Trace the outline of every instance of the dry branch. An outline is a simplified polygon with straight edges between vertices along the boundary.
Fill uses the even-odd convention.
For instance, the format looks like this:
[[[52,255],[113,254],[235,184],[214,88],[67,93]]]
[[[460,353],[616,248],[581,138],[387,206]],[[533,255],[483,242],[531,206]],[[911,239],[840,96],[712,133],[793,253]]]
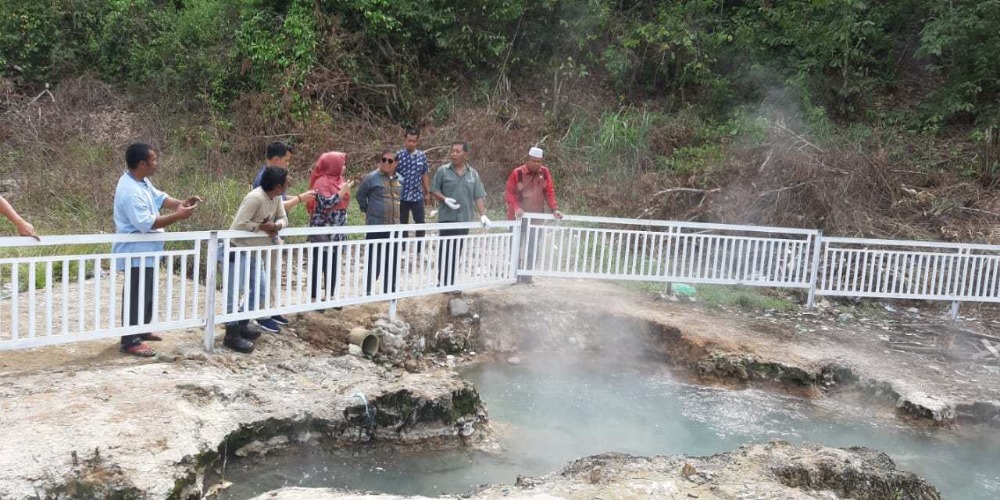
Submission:
[[[963,335],[983,340],[986,340],[998,343],[1000,343],[1000,337],[990,335],[972,331],[964,329],[956,329],[957,332]]]
[[[653,194],[652,197],[656,197],[661,195],[670,193],[675,192],[688,192],[705,194],[717,192],[722,188],[717,188],[709,190],[693,188],[670,188],[668,189],[662,190]]]
[[[776,122],[775,126],[788,133],[798,139],[805,144],[813,148],[817,151],[821,153],[825,153],[825,150],[813,144],[807,140],[797,133],[789,129],[782,124]]]
[[[1000,213],[993,212],[969,207],[959,207],[961,210],[985,214],[997,217],[1000,217]]]

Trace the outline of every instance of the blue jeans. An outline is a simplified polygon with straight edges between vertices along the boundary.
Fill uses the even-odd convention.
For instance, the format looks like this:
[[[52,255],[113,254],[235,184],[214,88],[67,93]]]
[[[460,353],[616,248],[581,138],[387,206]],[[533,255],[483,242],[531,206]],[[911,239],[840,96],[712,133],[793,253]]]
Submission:
[[[263,306],[268,286],[269,280],[253,252],[244,253],[231,252],[229,258],[230,262],[227,280],[228,288],[226,302],[226,312],[231,313],[240,310],[246,310],[253,311]],[[249,278],[248,296],[240,300],[240,296]],[[228,322],[226,326],[232,326],[242,323],[246,324],[248,320]],[[246,301],[246,308],[242,307]],[[236,304],[238,300],[240,308]]]

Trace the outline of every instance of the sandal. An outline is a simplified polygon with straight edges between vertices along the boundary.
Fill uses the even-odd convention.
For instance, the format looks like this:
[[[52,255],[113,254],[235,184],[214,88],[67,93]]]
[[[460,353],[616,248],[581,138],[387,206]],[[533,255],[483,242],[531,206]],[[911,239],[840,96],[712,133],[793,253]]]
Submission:
[[[155,351],[142,343],[138,343],[127,347],[123,347],[120,352],[134,356],[148,358],[156,356],[156,351]]]
[[[141,334],[140,336],[142,340],[147,341],[162,341],[163,337],[153,333],[148,333],[144,334]]]

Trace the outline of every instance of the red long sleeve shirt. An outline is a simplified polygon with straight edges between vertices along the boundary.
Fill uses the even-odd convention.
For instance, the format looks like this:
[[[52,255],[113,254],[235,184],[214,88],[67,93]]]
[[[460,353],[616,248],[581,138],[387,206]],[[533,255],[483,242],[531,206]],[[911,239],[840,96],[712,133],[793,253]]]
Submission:
[[[539,213],[544,212],[546,203],[553,212],[558,209],[551,173],[547,167],[542,166],[536,174],[532,174],[526,165],[522,165],[512,171],[506,183],[505,198],[507,205],[507,220],[515,220],[515,211],[519,208],[526,212]]]

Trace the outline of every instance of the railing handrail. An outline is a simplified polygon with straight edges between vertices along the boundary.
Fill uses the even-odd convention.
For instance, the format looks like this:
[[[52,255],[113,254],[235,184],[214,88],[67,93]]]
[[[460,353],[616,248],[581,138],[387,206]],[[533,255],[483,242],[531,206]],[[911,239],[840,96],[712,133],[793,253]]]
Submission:
[[[858,238],[838,237],[830,237],[824,236],[823,241],[827,244],[839,244],[872,246],[895,247],[928,248],[942,248],[962,250],[982,250],[987,251],[1000,252],[1000,245],[994,245],[974,243],[959,243],[930,240],[899,240],[877,239]]]
[[[40,241],[30,237],[12,236],[0,237],[0,248],[36,247],[108,244],[131,242],[156,242],[201,241],[209,239],[212,232],[216,232],[221,237],[235,238],[260,237],[262,233],[236,230],[204,230],[200,231],[170,232],[159,232],[126,234],[110,233],[88,234],[44,235],[40,237]],[[434,231],[445,229],[490,229],[497,228],[508,229],[518,226],[519,222],[502,220],[484,224],[480,222],[458,223],[436,223],[380,225],[304,227],[286,228],[278,232],[279,236],[303,236],[331,234],[353,235],[373,232]]]
[[[127,242],[163,242],[186,241],[203,241],[209,239],[211,231],[189,231],[187,232],[163,232],[132,234],[119,234],[113,233],[62,235],[45,235],[40,237],[40,242],[30,237],[0,237],[0,248],[63,246],[79,245],[108,244]]]
[[[561,221],[627,225],[634,225],[650,227],[668,227],[736,231],[785,234],[815,235],[818,230],[775,226],[760,226],[680,221],[671,221],[617,218],[611,217],[574,215],[564,214]],[[524,218],[546,220],[558,220],[551,214],[525,213]]]

